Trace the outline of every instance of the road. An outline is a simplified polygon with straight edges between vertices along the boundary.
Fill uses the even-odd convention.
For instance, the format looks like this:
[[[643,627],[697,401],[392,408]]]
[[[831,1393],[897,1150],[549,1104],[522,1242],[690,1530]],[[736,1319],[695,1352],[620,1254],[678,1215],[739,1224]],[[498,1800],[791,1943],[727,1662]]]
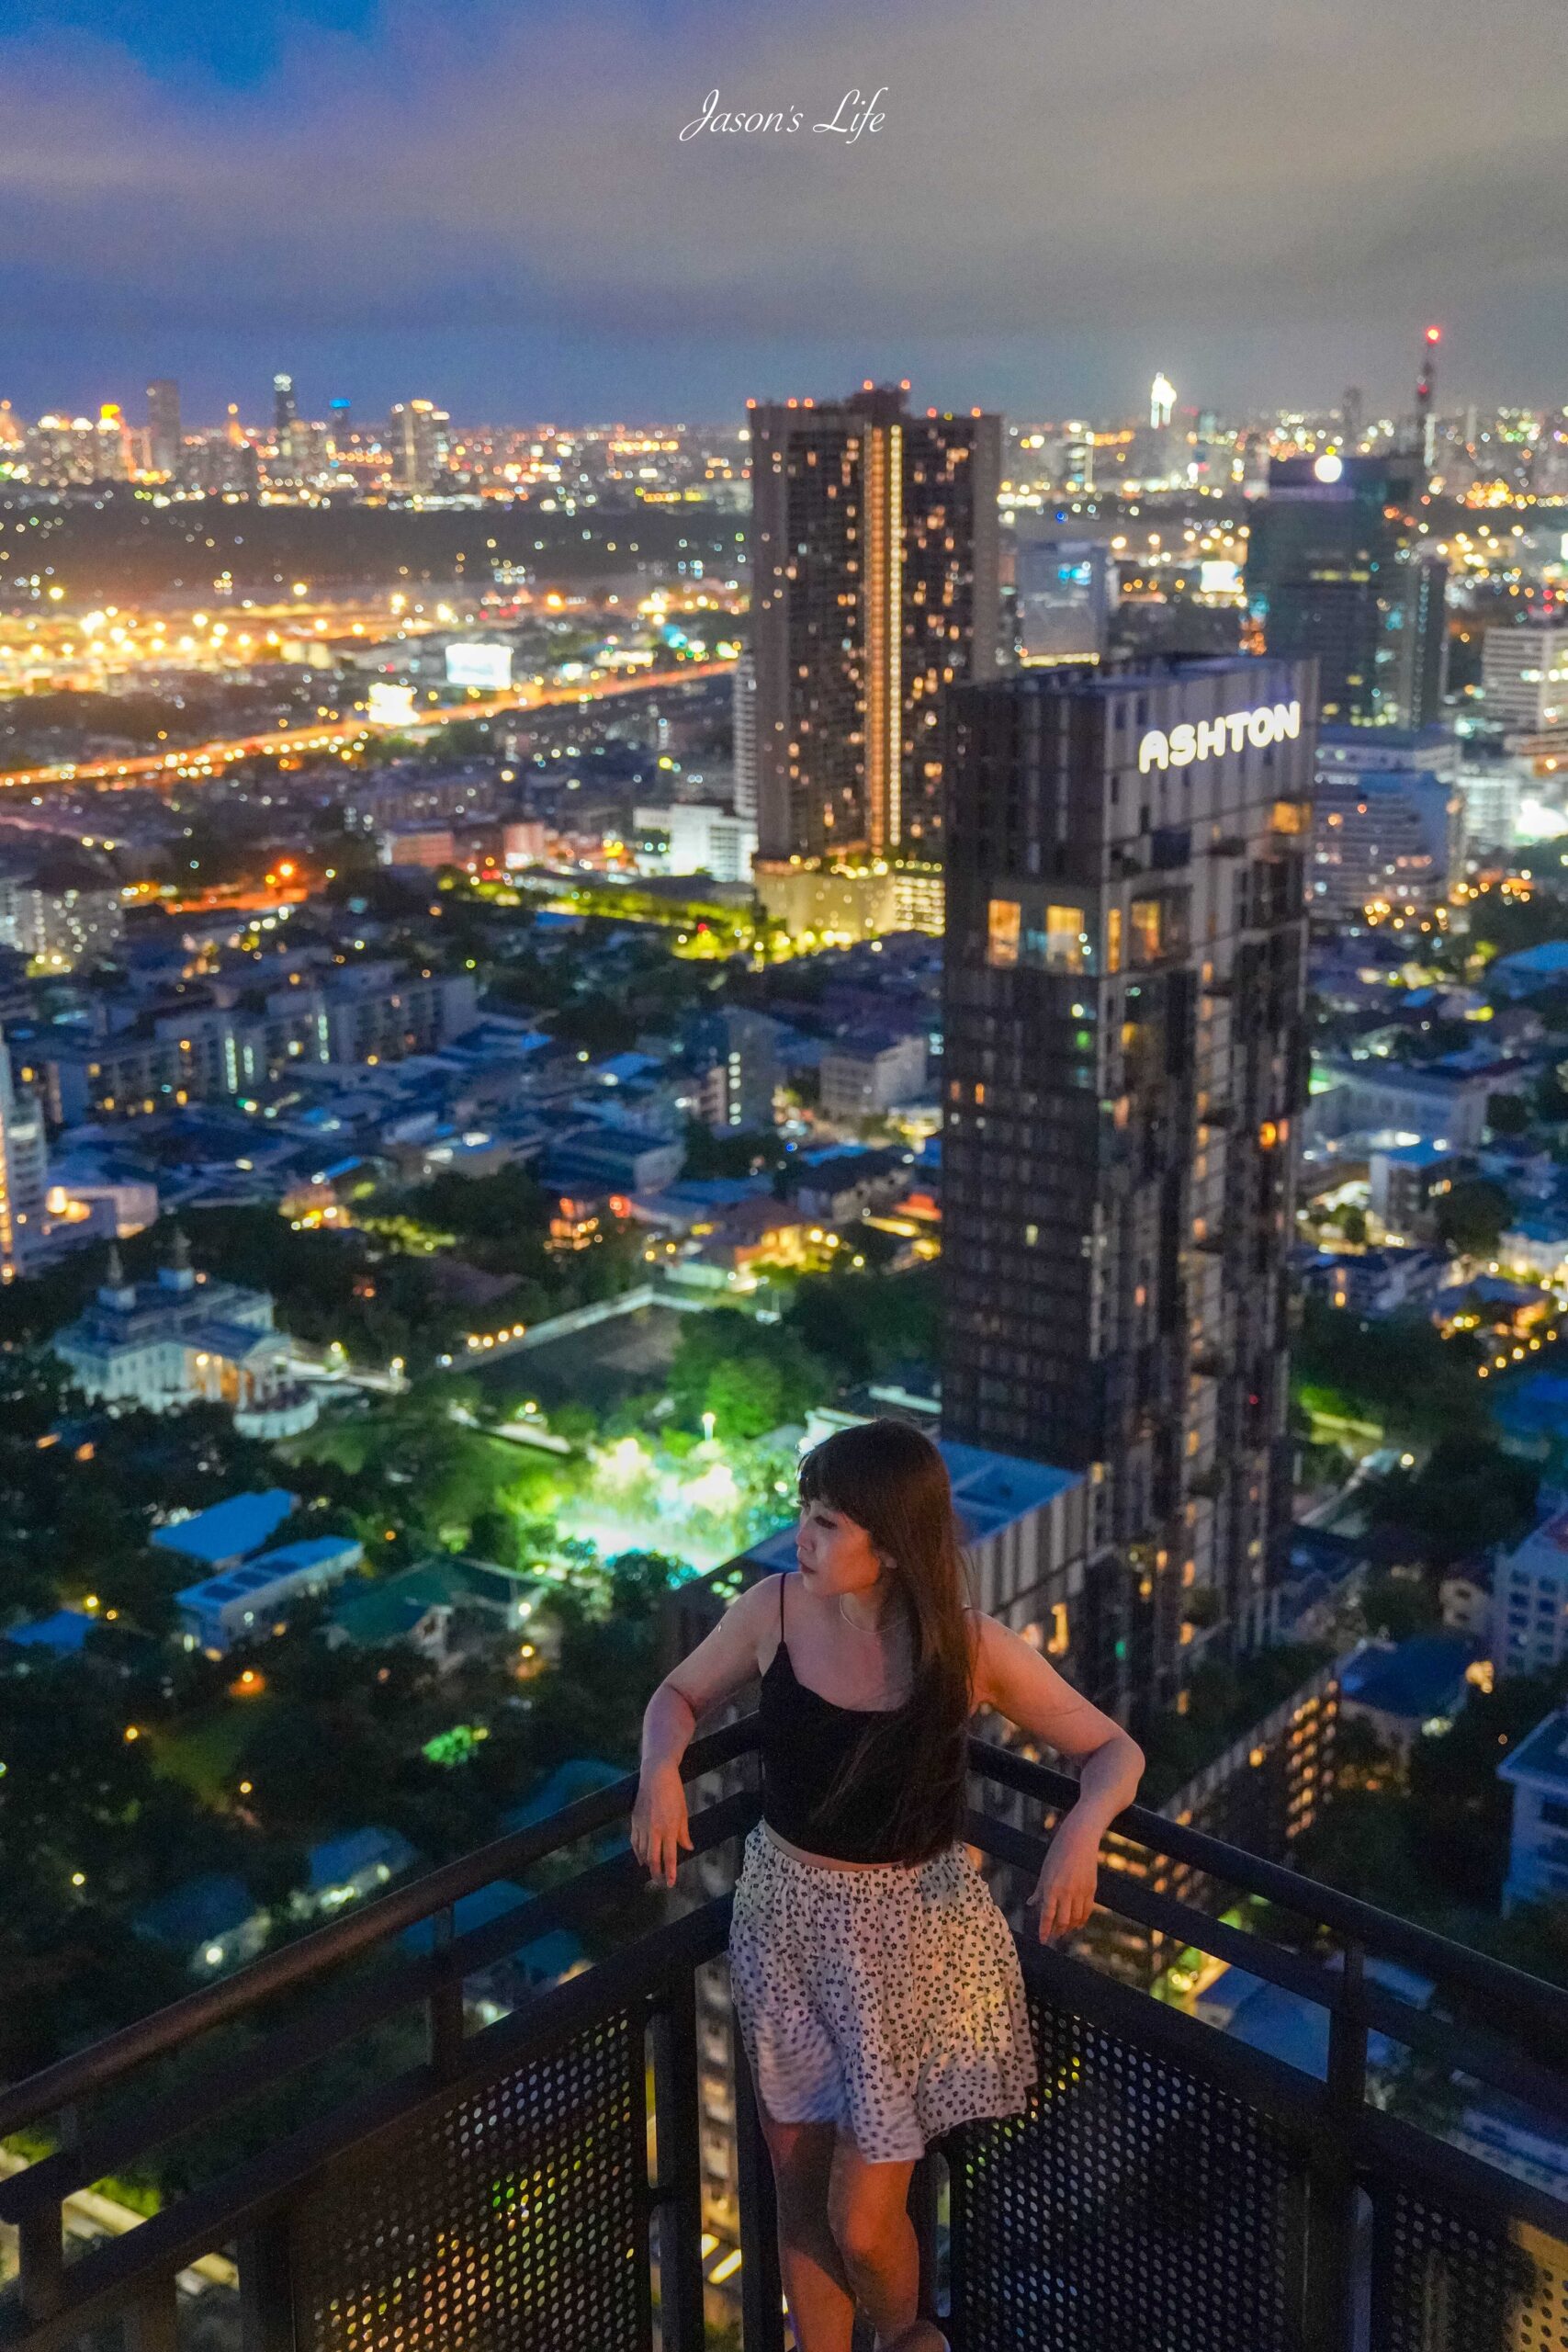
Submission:
[[[421,710],[395,722],[374,722],[364,717],[346,722],[308,723],[141,755],[0,771],[0,790],[33,790],[90,783],[130,786],[155,780],[209,775],[240,760],[266,754],[344,751],[375,733],[414,733],[461,721],[554,707],[572,707],[621,695],[649,692],[729,674],[732,661],[686,663],[671,671],[600,674],[572,687],[519,689],[459,704]]]

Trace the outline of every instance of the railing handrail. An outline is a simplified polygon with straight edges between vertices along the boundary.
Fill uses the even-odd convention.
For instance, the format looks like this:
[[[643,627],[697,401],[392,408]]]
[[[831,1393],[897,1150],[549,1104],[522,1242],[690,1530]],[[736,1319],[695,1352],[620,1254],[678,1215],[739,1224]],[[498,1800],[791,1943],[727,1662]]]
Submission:
[[[321,2167],[548,2049],[584,2022],[629,2002],[668,2046],[655,2066],[660,2167],[646,2194],[682,2235],[670,2281],[683,2352],[701,2340],[701,2269],[694,2262],[696,2085],[692,1970],[721,1952],[732,1898],[713,1895],[472,2034],[464,2032],[463,1980],[475,1967],[518,1947],[545,1918],[580,1917],[637,1881],[640,1868],[626,1847],[460,1936],[438,1937],[434,1951],[336,1993],[319,2015],[278,2028],[269,2049],[288,2048],[295,2065],[396,2001],[428,2000],[428,2058],[291,2129],[68,2269],[61,2259],[60,2204],[105,2155],[133,2153],[248,2096],[256,2074],[220,2065],[133,2115],[115,2112],[8,2184],[4,2202],[21,2236],[20,2295],[0,2299],[0,2345],[66,2352],[85,2325],[130,2308],[163,2313],[152,2336],[172,2341],[175,2273],[195,2254],[240,2236],[242,2295],[265,2295],[266,2248]],[[1188,2063],[1333,2153],[1313,2163],[1355,2169],[1380,2150],[1395,2168],[1557,2236],[1568,2234],[1563,2200],[1433,2133],[1377,2113],[1365,2098],[1368,2025],[1542,2106],[1562,2106],[1553,2067],[1518,2059],[1494,2035],[1416,2009],[1362,1980],[1361,1950],[1403,1926],[1370,1906],[1335,1898],[1337,1919],[1377,1933],[1346,1932],[1344,1970],[1227,1926],[1130,1873],[1101,1867],[1100,1901],[1123,1916],[1247,1964],[1328,2013],[1326,2070],[1255,2050],[1075,1956],[1021,1939],[1025,1976],[1066,2006]],[[459,1894],[603,1827],[629,1804],[637,1781],[632,1776],[367,1906],[360,1916],[301,1941],[313,1962],[282,1980],[292,1986],[451,1905]],[[1121,1834],[1213,1873],[1269,1894],[1280,1875],[1298,1912],[1320,1917],[1309,1882],[1134,1805],[1112,1825]],[[138,2041],[135,2027],[81,2056],[92,2091],[185,2037],[193,2005],[216,2022],[205,1995],[158,2014],[159,2031]],[[977,1774],[1062,1809],[1078,1793],[1073,1779],[977,1740],[969,1756]],[[1032,1871],[1049,1850],[1046,1832],[971,1810],[960,1833],[1010,1866]],[[760,1813],[757,1791],[746,1787],[693,1813],[694,1854],[740,1834]],[[693,1778],[745,1756],[756,1744],[752,1715],[691,1744],[683,1769]],[[58,2067],[15,2087],[35,2116],[60,2105]],[[1506,1984],[1519,1976],[1434,1937],[1429,1940]],[[777,2313],[777,2278],[757,2271]],[[112,2072],[92,2071],[106,2050],[115,2054]],[[757,2214],[751,2213],[750,2261],[757,2255]],[[675,2154],[665,2160],[667,2107]],[[265,1962],[243,1972],[253,1990]]]
[[[1179,1860],[1335,1932],[1342,1939],[1400,1960],[1439,1983],[1447,1979],[1485,1997],[1524,2007],[1550,2030],[1568,2037],[1568,1991],[1313,1879],[1134,1804],[1114,1820],[1111,1829],[1168,1860]],[[985,1778],[1035,1798],[1058,1811],[1075,1802],[1078,1785],[1071,1777],[990,1742],[970,1737],[970,1767]]]
[[[631,1772],[547,1817],[371,1899],[355,1910],[0,2090],[0,2138],[102,2090],[150,2061],[448,1908],[466,1895],[609,1826],[632,1809],[638,1775]],[[1111,1825],[1112,1831],[1168,1860],[1183,1862],[1332,1931],[1349,1943],[1404,1961],[1427,1974],[1528,2014],[1550,2032],[1568,2035],[1568,1992],[1211,1836],[1134,1804]],[[980,1777],[1062,1811],[1076,1800],[1079,1786],[1072,1777],[991,1742],[970,1736],[968,1763]],[[680,1764],[683,1779],[694,1779],[755,1751],[758,1718],[754,1713],[691,1741]],[[1114,1904],[1120,1874],[1101,1871],[1102,1900]],[[1191,1907],[1158,1897],[1207,1930],[1217,1926]],[[1227,1945],[1237,1946],[1240,1931],[1224,1931]]]
[[[274,1952],[264,1953],[235,1971],[0,2091],[0,2138],[104,2087],[148,2061],[445,1909],[471,1892],[518,1871],[620,1819],[635,1803],[638,1776],[632,1772],[546,1817],[387,1892]],[[683,1779],[716,1769],[755,1747],[755,1716],[748,1716],[693,1741],[681,1763]]]

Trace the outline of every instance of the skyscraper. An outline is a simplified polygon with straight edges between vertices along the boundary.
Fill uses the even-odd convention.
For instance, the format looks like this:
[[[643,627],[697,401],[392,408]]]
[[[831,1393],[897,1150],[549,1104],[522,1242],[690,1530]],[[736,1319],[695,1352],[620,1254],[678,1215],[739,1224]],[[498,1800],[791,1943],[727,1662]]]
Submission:
[[[742,654],[736,663],[732,687],[734,792],[733,804],[736,816],[755,827],[758,808],[757,764],[756,672],[751,655]]]
[[[394,404],[389,413],[389,427],[393,479],[400,487],[416,492],[429,491],[445,465],[447,453],[446,430],[450,417],[427,400],[419,399]]]
[[[1446,566],[1420,527],[1427,471],[1418,452],[1363,457],[1334,453],[1271,460],[1266,498],[1253,510],[1247,575],[1248,608],[1269,654],[1292,661],[1316,656],[1323,719],[1346,725],[1424,729],[1439,718],[1446,678]]]
[[[40,1238],[47,1183],[47,1148],[42,1111],[32,1097],[18,1097],[14,1085],[9,1056],[0,1035],[0,1283],[13,1280],[24,1260],[29,1238]]]
[[[281,447],[299,416],[293,379],[289,374],[278,373],[273,379],[274,399],[274,432]]]
[[[1201,1628],[1249,1639],[1267,1584],[1270,1550],[1289,1518],[1286,1274],[1292,1214],[1292,1125],[1305,1091],[1303,863],[1312,775],[1314,691],[1311,665],[1229,656],[1141,675],[1037,669],[953,690],[948,709],[942,1273],[946,1298],[942,1419],[946,1435],[1088,1473],[1097,1518],[1089,1550],[1111,1545],[1117,1566],[1099,1578],[1083,1651],[1096,1690],[1116,1703],[1168,1700]]]
[[[905,387],[866,387],[844,402],[752,404],[750,417],[752,612],[760,848],[763,858],[811,860],[930,853],[942,822],[937,696],[953,681],[995,672],[999,596],[996,500],[1000,470],[1000,419],[994,415],[911,415]]]
[[[155,379],[147,386],[149,455],[152,470],[173,478],[179,469],[183,447],[179,387],[175,379]]]

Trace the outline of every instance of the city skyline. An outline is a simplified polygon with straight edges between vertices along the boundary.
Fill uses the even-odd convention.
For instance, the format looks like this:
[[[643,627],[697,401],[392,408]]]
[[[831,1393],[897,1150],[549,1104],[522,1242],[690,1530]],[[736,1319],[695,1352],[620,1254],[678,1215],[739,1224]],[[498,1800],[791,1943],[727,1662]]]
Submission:
[[[1471,74],[1468,22],[1456,9],[1398,6],[1370,25],[1327,0],[1309,28],[1275,12],[1249,24],[1244,44],[1217,12],[1039,19],[998,0],[967,15],[957,43],[926,6],[846,19],[808,5],[787,19],[626,4],[590,30],[551,6],[420,11],[322,0],[220,33],[187,7],[44,10],[27,0],[0,51],[16,233],[4,278],[14,321],[9,395],[24,406],[118,396],[158,375],[180,378],[191,414],[211,413],[288,367],[313,414],[343,392],[366,414],[419,386],[462,413],[734,415],[747,398],[863,376],[917,378],[938,404],[1071,412],[1121,405],[1163,368],[1192,403],[1332,402],[1348,380],[1378,404],[1402,396],[1422,322],[1445,321],[1449,398],[1549,401],[1564,382],[1561,246],[1568,182],[1557,143],[1564,67],[1549,51],[1523,90],[1492,93]],[[887,120],[874,140],[678,140],[708,93],[829,117],[843,89],[888,85]]]

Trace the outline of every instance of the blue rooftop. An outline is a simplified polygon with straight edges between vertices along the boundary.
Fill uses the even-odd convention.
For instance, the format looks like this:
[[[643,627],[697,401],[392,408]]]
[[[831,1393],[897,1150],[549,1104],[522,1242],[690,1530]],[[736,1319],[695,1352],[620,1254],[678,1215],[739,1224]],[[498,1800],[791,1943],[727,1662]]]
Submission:
[[[12,1627],[4,1634],[4,1639],[18,1645],[45,1648],[62,1656],[77,1654],[82,1650],[88,1631],[95,1621],[90,1614],[62,1608],[41,1619]]]
[[[1082,1482],[1080,1474],[941,1438],[937,1446],[948,1469],[958,1519],[965,1541],[976,1542],[1029,1515]],[[770,1571],[792,1569],[795,1560],[795,1531],[793,1523],[749,1546],[745,1556]]]
[[[1450,1713],[1464,1692],[1467,1667],[1486,1653],[1484,1643],[1456,1632],[1416,1635],[1391,1648],[1366,1646],[1353,1655],[1343,1668],[1341,1686],[1345,1700],[1396,1716],[1420,1721]]]
[[[308,1886],[312,1894],[349,1883],[357,1873],[385,1864],[392,1875],[405,1868],[416,1858],[415,1849],[397,1830],[368,1826],[317,1843],[310,1849],[308,1858]]]
[[[589,1757],[570,1759],[557,1768],[530,1799],[502,1815],[501,1827],[507,1834],[530,1826],[580,1799],[610,1785],[624,1776],[624,1769],[601,1758]]]
[[[260,1908],[237,1873],[210,1873],[184,1882],[137,1913],[133,1924],[139,1933],[177,1949],[185,1950],[220,1937],[243,1926]]]
[[[1498,1766],[1499,1777],[1510,1782],[1531,1781],[1568,1793],[1568,1709],[1562,1709],[1544,1719],[1526,1738],[1515,1754]]]
[[[531,1900],[525,1889],[512,1882],[496,1881],[457,1898],[452,1906],[453,1934],[458,1936],[485,1925],[519,1905],[526,1906]],[[429,1952],[434,1946],[434,1922],[428,1918],[414,1922],[399,1939],[403,1949],[415,1953]]]
[[[153,1547],[175,1553],[213,1568],[257,1551],[297,1507],[297,1498],[280,1488],[238,1495],[181,1521],[154,1531],[150,1540]]]
[[[179,1590],[176,1600],[195,1607],[209,1601],[225,1602],[344,1558],[344,1553],[361,1554],[356,1538],[330,1536],[304,1539],[254,1555],[239,1566]]]

